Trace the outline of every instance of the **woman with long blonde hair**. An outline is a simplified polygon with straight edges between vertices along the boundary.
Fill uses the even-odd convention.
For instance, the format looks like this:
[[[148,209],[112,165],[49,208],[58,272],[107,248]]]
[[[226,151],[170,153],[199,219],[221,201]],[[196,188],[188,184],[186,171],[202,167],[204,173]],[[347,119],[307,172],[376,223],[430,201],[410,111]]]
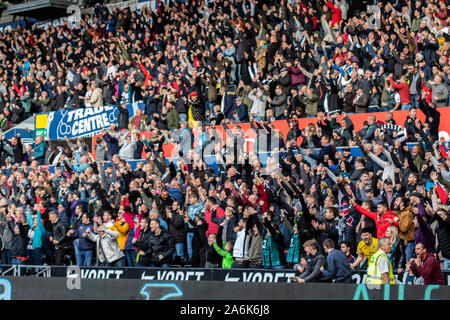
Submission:
[[[398,269],[399,274],[405,269],[406,262],[405,247],[404,240],[399,237],[397,227],[393,226],[389,226],[386,231],[386,237],[390,239],[391,246],[391,250],[388,255],[391,263],[394,269]]]

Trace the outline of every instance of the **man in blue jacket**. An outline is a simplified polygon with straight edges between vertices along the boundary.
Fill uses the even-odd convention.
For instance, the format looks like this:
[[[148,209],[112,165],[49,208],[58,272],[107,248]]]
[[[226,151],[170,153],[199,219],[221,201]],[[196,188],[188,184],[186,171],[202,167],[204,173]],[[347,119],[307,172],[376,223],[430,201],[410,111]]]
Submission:
[[[322,147],[319,152],[315,152],[311,151],[312,152],[308,155],[315,160],[320,164],[325,162],[324,157],[325,159],[325,155],[328,155],[329,159],[332,159],[334,163],[335,161],[335,148],[331,145],[330,140],[331,142],[331,137],[328,135],[323,135],[321,139],[321,143]],[[312,147],[311,145],[310,148]]]
[[[324,240],[323,245],[324,250],[327,254],[327,270],[322,266],[320,269],[323,276],[320,280],[326,280],[331,281],[335,283],[352,283],[352,280],[350,266],[347,257],[343,251],[334,249],[334,245],[335,245],[334,241],[328,238]]]
[[[107,158],[110,162],[112,159],[113,155],[118,154],[119,152],[119,140],[113,136],[108,133],[107,134],[105,129],[102,129],[101,133],[103,134],[103,139],[107,144]]]
[[[36,136],[35,142],[33,147],[34,151],[32,159],[35,160],[39,161],[39,165],[43,165],[44,163],[45,156],[46,152],[46,144],[44,141],[42,136],[38,136],[37,138]]]
[[[82,213],[82,222],[76,230],[72,229],[68,231],[68,235],[70,239],[79,239],[78,244],[78,248],[76,256],[76,261],[78,266],[92,266],[92,262],[94,253],[95,246],[96,244],[90,240],[87,236],[87,229],[90,229],[93,233],[94,229],[94,226],[90,216],[88,213]]]
[[[238,107],[237,111],[238,113],[238,118],[241,123],[248,122],[249,122],[249,112],[248,107],[243,101],[242,97],[239,97],[239,95],[236,99],[236,103]]]

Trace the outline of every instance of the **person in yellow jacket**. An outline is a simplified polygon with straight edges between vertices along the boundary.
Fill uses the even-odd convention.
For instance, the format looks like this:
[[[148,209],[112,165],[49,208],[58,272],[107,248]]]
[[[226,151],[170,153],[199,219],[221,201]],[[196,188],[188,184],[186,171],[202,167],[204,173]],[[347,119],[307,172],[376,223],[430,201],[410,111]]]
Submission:
[[[367,272],[366,284],[373,284],[377,285],[386,284],[395,284],[395,279],[393,273],[393,269],[391,264],[387,255],[391,249],[391,244],[389,238],[385,237],[378,239],[378,244],[379,250],[370,258],[368,267]]]
[[[118,231],[119,235],[117,239],[120,249],[123,251],[125,247],[127,237],[129,230],[129,226],[123,216],[123,212],[121,209],[118,214],[118,216],[114,224],[114,230]]]

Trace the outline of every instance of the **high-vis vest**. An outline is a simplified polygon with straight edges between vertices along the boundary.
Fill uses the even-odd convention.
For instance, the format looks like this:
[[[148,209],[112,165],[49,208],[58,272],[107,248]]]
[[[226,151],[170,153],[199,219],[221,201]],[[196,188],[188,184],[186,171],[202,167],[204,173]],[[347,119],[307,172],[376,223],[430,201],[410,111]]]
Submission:
[[[393,269],[388,257],[387,256],[382,250],[378,250],[370,259],[368,264],[366,284],[383,284],[383,283],[380,270],[378,266],[378,262],[380,258],[385,257],[389,264],[389,284],[395,284],[395,279],[393,273]]]

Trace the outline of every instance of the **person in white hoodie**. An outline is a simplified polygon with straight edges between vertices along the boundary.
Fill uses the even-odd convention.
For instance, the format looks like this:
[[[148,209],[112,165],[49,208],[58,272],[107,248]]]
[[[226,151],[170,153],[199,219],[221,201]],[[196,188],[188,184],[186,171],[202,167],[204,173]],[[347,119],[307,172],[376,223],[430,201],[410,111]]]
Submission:
[[[120,150],[119,151],[119,155],[122,160],[133,160],[134,158],[134,152],[136,149],[136,142],[135,138],[133,134],[127,134],[129,133],[122,135],[122,146]]]
[[[251,118],[255,121],[264,121],[265,113],[267,102],[267,98],[257,84],[253,85],[253,89],[249,92],[248,96],[253,102],[252,108],[251,108],[250,112]]]
[[[123,257],[124,255],[118,243],[117,239],[120,232],[109,229],[102,225],[97,229],[98,234],[94,234],[90,229],[87,229],[86,234],[90,240],[96,242],[96,247],[98,260],[101,265],[108,267],[123,267]]]

